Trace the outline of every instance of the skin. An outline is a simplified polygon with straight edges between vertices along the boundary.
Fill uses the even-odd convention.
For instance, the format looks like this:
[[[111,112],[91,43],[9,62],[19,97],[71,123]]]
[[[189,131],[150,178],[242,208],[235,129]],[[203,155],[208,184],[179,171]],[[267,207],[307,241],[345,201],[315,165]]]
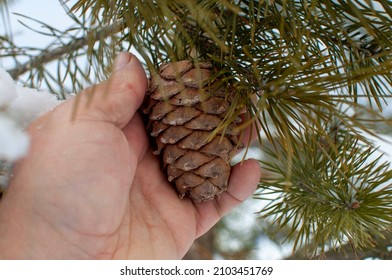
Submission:
[[[232,168],[228,191],[215,200],[195,205],[188,199],[180,200],[174,189],[165,179],[156,156],[152,154],[144,125],[138,109],[142,103],[147,85],[146,75],[139,61],[130,53],[121,53],[116,59],[113,73],[110,79],[84,91],[34,121],[27,130],[31,139],[30,153],[16,164],[8,190],[0,204],[0,259],[181,259],[196,239],[210,229],[217,221],[254,192],[261,174],[259,164],[252,159]]]

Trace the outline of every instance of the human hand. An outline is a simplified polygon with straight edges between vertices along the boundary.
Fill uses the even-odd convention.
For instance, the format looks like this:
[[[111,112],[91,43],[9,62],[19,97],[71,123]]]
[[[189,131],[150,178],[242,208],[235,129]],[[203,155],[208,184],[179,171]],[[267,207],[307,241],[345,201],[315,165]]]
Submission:
[[[254,192],[260,176],[260,167],[256,161],[250,160],[233,167],[228,189],[220,198],[205,203],[195,204],[188,199],[180,200],[174,189],[167,181],[163,174],[157,159],[151,152],[144,124],[138,109],[142,103],[147,85],[147,80],[142,66],[135,57],[127,53],[121,53],[116,60],[113,74],[109,80],[87,89],[36,120],[27,128],[31,138],[30,153],[17,164],[7,192],[0,203],[0,259],[170,259],[182,258],[195,239],[211,228],[219,219]]]

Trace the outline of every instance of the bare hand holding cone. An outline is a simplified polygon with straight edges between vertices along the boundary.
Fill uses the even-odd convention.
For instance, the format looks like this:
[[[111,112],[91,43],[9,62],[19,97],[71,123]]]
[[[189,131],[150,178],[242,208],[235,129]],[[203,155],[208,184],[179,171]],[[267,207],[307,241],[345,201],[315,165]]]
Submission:
[[[260,176],[259,163],[250,160],[233,168],[227,192],[221,194],[219,200],[212,200],[202,204],[195,204],[188,199],[181,200],[163,175],[157,159],[153,154],[149,143],[144,123],[138,110],[144,98],[146,89],[146,76],[140,63],[131,54],[123,53],[118,57],[114,73],[109,80],[86,90],[39,118],[28,129],[32,142],[30,153],[14,168],[14,177],[0,204],[0,258],[81,259],[89,258],[140,259],[173,259],[182,258],[197,237],[205,233],[224,215],[254,192]],[[79,102],[76,116],[72,118],[75,102]]]

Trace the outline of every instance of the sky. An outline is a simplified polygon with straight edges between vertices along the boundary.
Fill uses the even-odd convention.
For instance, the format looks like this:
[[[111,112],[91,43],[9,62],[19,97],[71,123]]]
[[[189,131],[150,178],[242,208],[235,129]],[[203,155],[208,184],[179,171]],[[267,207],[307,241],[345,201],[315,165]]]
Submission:
[[[32,28],[42,29],[38,23],[23,17],[24,16],[39,20],[59,29],[66,27],[72,24],[72,20],[68,18],[64,9],[57,0],[42,0],[38,1],[26,0],[15,0],[15,2],[9,6],[9,11],[10,21],[9,26],[12,30],[14,34],[14,39],[17,45],[41,46],[48,44],[50,40],[47,36],[43,36],[27,29],[21,22]],[[0,34],[4,34],[4,27],[2,22],[0,25]]]
[[[53,38],[39,34],[37,31],[45,32],[48,30],[43,27],[43,25],[31,19],[35,19],[43,22],[53,27],[61,30],[71,26],[73,22],[67,15],[65,10],[57,0],[42,0],[38,1],[26,0],[15,0],[9,7],[9,20],[5,27],[3,21],[0,21],[0,34],[5,34],[6,31],[11,31],[16,46],[25,47],[36,47],[43,48],[50,45]],[[12,68],[13,64],[11,59],[0,59],[0,65],[6,69]]]

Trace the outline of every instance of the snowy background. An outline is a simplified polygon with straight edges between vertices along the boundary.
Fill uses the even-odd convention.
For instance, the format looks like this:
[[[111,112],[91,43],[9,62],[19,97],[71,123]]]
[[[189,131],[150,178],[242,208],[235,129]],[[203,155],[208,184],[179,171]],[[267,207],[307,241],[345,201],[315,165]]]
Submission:
[[[44,91],[36,89],[29,89],[15,83],[5,69],[9,69],[13,65],[11,60],[4,59],[0,61],[0,160],[14,161],[25,154],[28,150],[28,136],[22,131],[30,122],[43,113],[56,106],[59,102],[54,95]],[[70,25],[71,21],[66,15],[64,9],[59,5],[58,1],[50,0],[37,1],[19,0],[9,6],[10,17],[7,23],[1,22],[0,27],[0,35],[12,34],[16,45],[21,46],[41,47],[49,44],[51,39],[46,36],[40,35],[28,29],[20,23],[27,20],[15,14],[20,14],[47,22],[55,27],[61,28]]]
[[[12,60],[0,59],[0,160],[6,160],[12,162],[23,156],[28,152],[29,142],[28,136],[24,131],[28,124],[37,117],[60,103],[54,95],[43,90],[26,88],[14,82],[5,69],[13,68]],[[26,28],[20,21],[32,23],[18,14],[40,20],[61,30],[72,25],[72,20],[68,18],[64,10],[57,0],[43,0],[39,1],[19,0],[10,6],[10,17],[5,28],[4,22],[0,22],[0,35],[11,32],[17,46],[44,47],[51,43],[51,38],[39,34]],[[260,201],[249,200],[227,217],[228,225],[239,232],[243,232],[257,223],[257,215],[248,215],[260,210]],[[291,245],[283,246],[274,243],[263,235],[255,246],[255,258],[260,259],[279,259],[290,254]],[[386,135],[382,136],[388,141],[383,141],[373,138],[382,151],[387,153],[390,158],[392,149],[392,138]],[[234,248],[238,245],[235,239],[225,239],[226,245]],[[385,114],[391,116],[392,110],[386,106]],[[253,156],[260,157],[258,153]],[[40,27],[35,25],[35,29]]]

